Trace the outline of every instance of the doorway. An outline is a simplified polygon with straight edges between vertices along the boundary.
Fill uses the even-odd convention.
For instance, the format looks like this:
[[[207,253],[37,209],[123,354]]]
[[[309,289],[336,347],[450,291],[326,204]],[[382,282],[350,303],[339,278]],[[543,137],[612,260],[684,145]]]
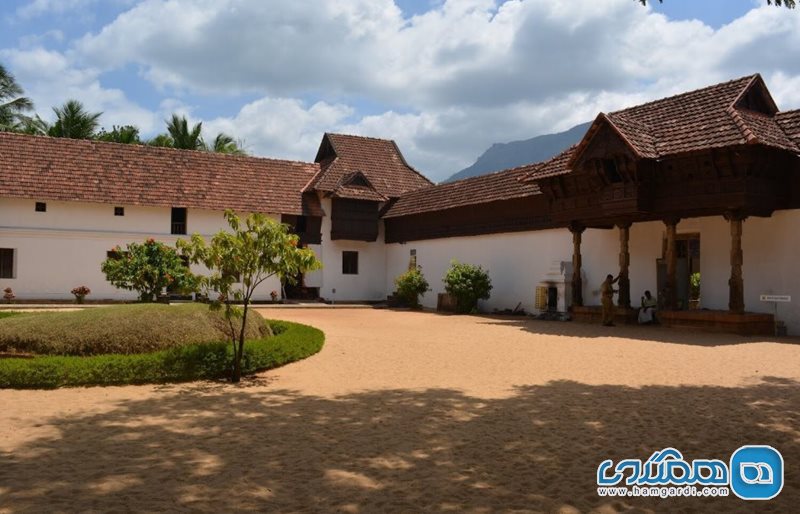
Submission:
[[[700,234],[696,233],[676,234],[676,301],[678,310],[696,309],[700,307],[701,292],[700,247]],[[667,243],[665,237],[662,246],[662,257],[657,260],[657,283],[659,304],[663,305],[664,300],[663,295],[666,285],[666,251]]]

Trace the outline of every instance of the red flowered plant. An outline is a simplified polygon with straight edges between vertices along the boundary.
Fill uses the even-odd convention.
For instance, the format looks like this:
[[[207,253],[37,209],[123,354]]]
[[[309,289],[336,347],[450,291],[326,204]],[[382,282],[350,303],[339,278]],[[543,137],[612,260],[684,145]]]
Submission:
[[[3,290],[4,292],[3,298],[5,299],[7,303],[11,303],[15,296],[13,292],[12,288],[8,287]]]
[[[84,286],[79,286],[71,290],[71,294],[75,295],[76,302],[80,304],[83,303],[84,298],[92,292],[88,287]]]

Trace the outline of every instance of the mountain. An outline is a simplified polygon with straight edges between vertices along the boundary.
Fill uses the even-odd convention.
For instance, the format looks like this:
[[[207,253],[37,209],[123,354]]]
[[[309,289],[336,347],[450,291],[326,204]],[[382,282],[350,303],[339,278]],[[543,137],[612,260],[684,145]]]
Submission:
[[[495,143],[478,158],[475,163],[449,177],[446,182],[482,175],[491,172],[546,160],[558,154],[572,145],[578,143],[589,127],[591,123],[585,123],[576,126],[564,132],[537,136],[530,139],[505,143]]]

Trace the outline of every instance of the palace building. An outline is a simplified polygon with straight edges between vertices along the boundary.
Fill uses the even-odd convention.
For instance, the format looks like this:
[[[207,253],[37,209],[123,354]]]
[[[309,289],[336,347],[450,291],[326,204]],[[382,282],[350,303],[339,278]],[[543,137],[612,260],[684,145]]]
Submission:
[[[436,186],[407,163],[394,141],[325,133],[314,162],[298,162],[139,146],[0,133],[0,288],[11,287],[19,300],[67,300],[74,286],[89,286],[92,299],[135,299],[135,293],[116,289],[106,282],[99,265],[116,245],[153,238],[169,243],[193,233],[209,235],[224,227],[223,210],[264,213],[288,224],[319,257],[325,268],[302,278],[300,286],[286,288],[289,298],[341,301],[383,301],[393,290],[393,279],[416,261],[434,289],[423,297],[424,306],[435,307],[443,274],[453,259],[483,265],[495,285],[485,310],[521,307],[529,312],[570,310],[574,318],[592,320],[598,316],[599,287],[607,274],[620,275],[618,317],[631,320],[645,289],[659,298],[659,318],[663,324],[755,334],[772,334],[776,315],[792,334],[800,334],[800,275],[796,267],[800,238],[800,111],[780,112],[758,74],[611,113],[598,115],[580,143],[548,161]],[[262,286],[258,297],[266,300],[280,285],[277,280]],[[762,302],[762,295],[791,296],[791,302]]]

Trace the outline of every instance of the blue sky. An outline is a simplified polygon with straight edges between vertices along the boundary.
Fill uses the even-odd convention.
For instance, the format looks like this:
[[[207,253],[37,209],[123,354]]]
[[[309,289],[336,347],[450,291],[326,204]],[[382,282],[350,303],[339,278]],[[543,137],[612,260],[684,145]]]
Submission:
[[[352,0],[348,2],[275,0],[5,0],[0,18],[0,61],[12,71],[45,118],[53,106],[75,97],[102,114],[103,125],[133,123],[147,136],[160,132],[169,113],[177,111],[203,123],[209,134],[221,130],[243,139],[249,151],[255,155],[310,160],[324,130],[395,138],[411,163],[437,181],[470,164],[488,145],[561,130],[606,111],[755,72],[762,72],[782,108],[800,108],[800,19],[797,12],[768,6],[759,0],[668,0],[643,7],[633,0],[579,0],[565,3],[551,0]]]

